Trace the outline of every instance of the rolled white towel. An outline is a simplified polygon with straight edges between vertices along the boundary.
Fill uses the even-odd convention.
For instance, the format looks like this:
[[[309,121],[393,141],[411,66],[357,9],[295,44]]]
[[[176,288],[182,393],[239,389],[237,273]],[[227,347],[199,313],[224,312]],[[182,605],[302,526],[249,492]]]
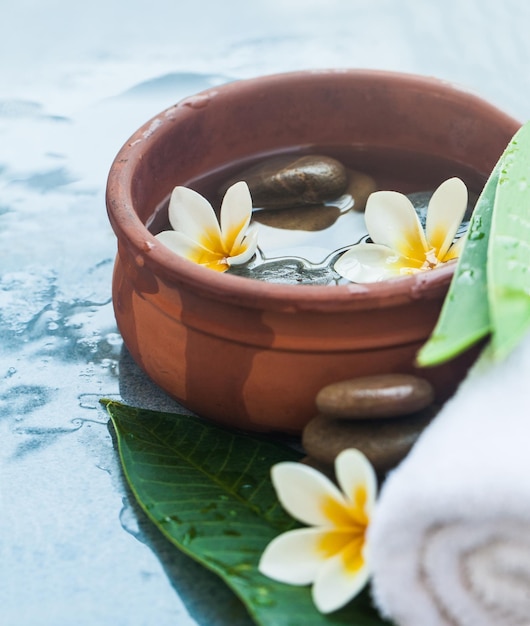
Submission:
[[[492,364],[479,360],[457,392],[423,434],[407,458],[389,477],[382,490],[368,537],[369,559],[373,573],[373,591],[375,602],[383,614],[402,626],[530,626],[530,335],[504,362]]]

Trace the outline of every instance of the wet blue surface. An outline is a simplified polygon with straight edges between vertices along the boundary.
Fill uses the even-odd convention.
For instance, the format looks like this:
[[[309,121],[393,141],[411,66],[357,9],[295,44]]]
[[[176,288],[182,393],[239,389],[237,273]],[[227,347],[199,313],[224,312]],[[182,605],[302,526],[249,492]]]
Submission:
[[[4,0],[0,9],[0,473],[0,623],[9,626],[132,625],[224,626],[250,623],[242,608],[217,580],[167,544],[137,510],[123,482],[106,415],[97,403],[100,396],[113,397],[151,408],[171,409],[175,404],[148,382],[122,349],[110,302],[111,271],[117,245],[105,214],[104,194],[107,172],[118,149],[141,123],[185,96],[226,81],[280,71],[328,67],[371,67],[433,75],[469,88],[523,121],[530,117],[530,37],[530,5],[522,0],[444,0],[274,0],[109,2],[74,3],[63,0]]]

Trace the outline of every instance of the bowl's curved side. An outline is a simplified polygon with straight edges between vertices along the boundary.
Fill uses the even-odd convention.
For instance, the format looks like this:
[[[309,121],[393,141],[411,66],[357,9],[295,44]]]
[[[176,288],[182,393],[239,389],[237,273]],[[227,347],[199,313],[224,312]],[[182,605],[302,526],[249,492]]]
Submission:
[[[114,160],[107,184],[107,208],[119,245],[113,284],[113,298],[118,326],[134,359],[163,389],[197,413],[225,424],[247,429],[299,431],[315,411],[314,398],[321,387],[335,381],[367,374],[414,371],[414,356],[434,326],[454,270],[454,263],[433,271],[375,284],[328,287],[279,285],[213,272],[174,255],[155,239],[144,224],[177,184],[184,184],[231,161],[309,144],[372,146],[444,156],[457,166],[470,165],[475,177],[470,183],[484,180],[520,123],[475,96],[434,79],[382,72],[343,70],[278,75],[229,84],[184,100],[152,119],[134,134]],[[468,357],[423,373],[434,382],[439,398],[447,397],[470,364]]]
[[[298,433],[316,411],[314,400],[322,386],[341,380],[375,374],[398,372],[418,373],[413,364],[417,352],[434,326],[442,299],[422,299],[414,303],[370,310],[319,313],[312,311],[267,311],[239,306],[235,303],[217,300],[207,301],[194,291],[186,288],[175,289],[161,281],[145,267],[130,270],[119,255],[116,262],[113,284],[113,298],[118,327],[133,358],[151,378],[171,396],[203,417],[244,430],[274,430]],[[454,389],[470,362],[465,359],[420,374],[433,382],[438,400],[445,399]]]

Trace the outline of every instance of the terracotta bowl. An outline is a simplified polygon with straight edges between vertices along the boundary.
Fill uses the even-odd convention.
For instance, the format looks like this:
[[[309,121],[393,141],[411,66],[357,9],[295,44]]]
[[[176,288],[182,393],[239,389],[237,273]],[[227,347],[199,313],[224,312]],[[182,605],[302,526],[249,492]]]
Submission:
[[[493,166],[520,123],[471,94],[430,78],[376,71],[338,70],[282,74],[231,83],[190,97],[154,117],[132,135],[116,157],[109,174],[107,192],[108,213],[119,243],[113,282],[113,298],[118,327],[133,358],[161,388],[197,414],[223,424],[247,430],[299,432],[315,412],[314,397],[325,384],[357,376],[393,372],[414,372],[414,357],[435,324],[454,269],[453,263],[429,272],[369,285],[314,286],[273,284],[208,270],[178,257],[160,245],[146,226],[176,185],[189,185],[201,177],[268,154],[295,149],[333,153],[350,150],[357,156],[359,169],[383,173],[396,189],[433,188],[449,176],[460,175],[472,190],[479,192]],[[439,399],[447,398],[464,375],[470,356],[420,373],[434,383]]]

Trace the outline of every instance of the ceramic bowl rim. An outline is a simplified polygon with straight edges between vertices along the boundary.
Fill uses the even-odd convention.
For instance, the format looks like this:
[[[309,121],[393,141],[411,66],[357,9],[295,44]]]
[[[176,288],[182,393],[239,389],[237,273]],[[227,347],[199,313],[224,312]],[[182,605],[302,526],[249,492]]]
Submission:
[[[344,75],[353,81],[359,78],[398,83],[418,88],[423,88],[435,93],[451,94],[462,101],[486,110],[508,124],[512,123],[515,131],[520,124],[501,110],[475,94],[442,80],[428,76],[381,70],[359,69],[306,70],[269,75],[235,81],[211,88],[184,99],[151,118],[133,133],[117,154],[111,166],[107,182],[106,201],[110,221],[119,241],[127,242],[128,247],[156,274],[172,284],[184,286],[210,298],[232,300],[238,304],[253,308],[323,311],[355,310],[381,306],[381,301],[391,304],[407,302],[413,299],[439,297],[448,287],[456,264],[452,261],[434,270],[374,283],[325,286],[319,285],[290,285],[271,283],[210,270],[179,257],[157,241],[138,216],[132,200],[131,184],[137,164],[151,143],[174,124],[180,108],[191,98],[208,98],[209,94],[241,92],[243,97],[247,90],[287,82],[310,76],[317,81],[332,74]]]

